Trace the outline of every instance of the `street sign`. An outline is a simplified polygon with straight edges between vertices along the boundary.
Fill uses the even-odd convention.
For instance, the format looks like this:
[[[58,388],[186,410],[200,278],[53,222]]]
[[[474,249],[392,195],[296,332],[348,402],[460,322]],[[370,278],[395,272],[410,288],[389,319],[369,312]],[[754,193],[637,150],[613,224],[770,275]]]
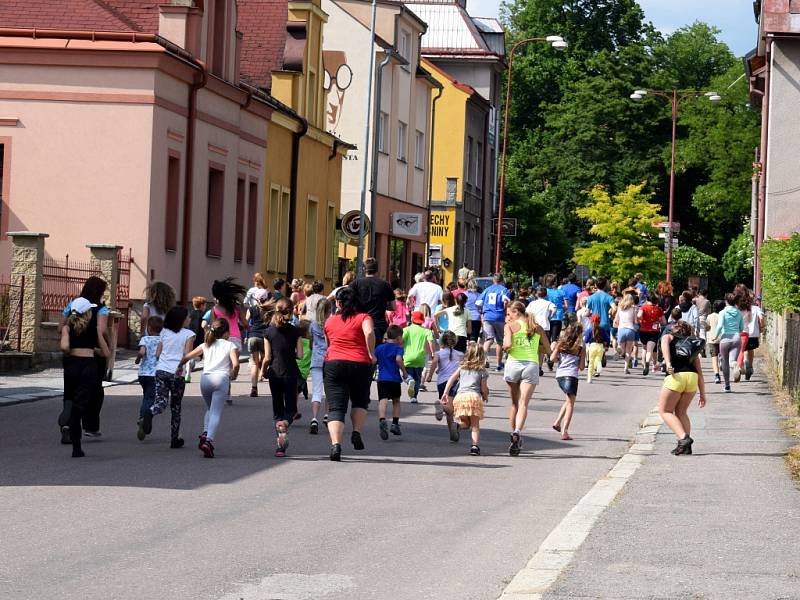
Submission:
[[[504,217],[503,220],[502,230],[501,232],[503,237],[515,237],[517,234],[517,218]],[[498,219],[493,217],[492,222],[492,231],[496,233],[497,229]]]
[[[351,238],[358,239],[360,232],[360,217],[362,213],[356,209],[348,212],[342,217],[341,224],[341,231],[347,236]],[[364,234],[366,235],[370,230],[370,221],[368,217],[364,215],[365,220],[364,225]]]
[[[666,230],[669,230],[669,221],[660,221],[652,223],[653,227]],[[679,232],[681,227],[679,222],[673,222],[672,232]]]
[[[679,247],[679,242],[677,238],[673,238],[672,243],[672,248],[674,249]],[[665,239],[664,247],[665,251],[668,250],[669,246],[668,242]]]

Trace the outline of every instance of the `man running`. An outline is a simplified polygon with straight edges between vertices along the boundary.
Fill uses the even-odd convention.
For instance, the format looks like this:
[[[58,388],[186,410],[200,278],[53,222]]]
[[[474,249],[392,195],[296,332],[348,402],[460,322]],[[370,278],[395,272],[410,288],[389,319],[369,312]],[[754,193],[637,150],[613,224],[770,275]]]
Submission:
[[[610,308],[613,303],[613,297],[605,291],[606,281],[605,277],[598,277],[595,283],[597,290],[587,298],[587,307],[591,312],[592,315],[598,315],[600,318],[600,328],[610,333],[611,325],[609,315]]]
[[[409,291],[407,296],[409,304],[413,303],[413,311],[419,311],[422,304],[427,304],[432,312],[440,304],[443,292],[442,287],[433,282],[434,278],[434,273],[430,270],[426,270],[423,274],[423,280],[415,284]]]
[[[485,336],[484,351],[488,355],[491,345],[495,341],[497,362],[496,371],[502,371],[504,366],[502,360],[503,351],[502,347],[505,323],[505,309],[510,300],[509,290],[503,285],[504,279],[500,273],[496,273],[493,277],[493,284],[485,289],[476,303],[481,311],[481,319]]]
[[[348,286],[354,290],[362,311],[370,315],[373,321],[376,346],[382,342],[388,326],[386,319],[386,311],[394,311],[394,293],[389,283],[377,275],[378,265],[376,258],[367,258],[364,262],[364,277],[357,279]]]

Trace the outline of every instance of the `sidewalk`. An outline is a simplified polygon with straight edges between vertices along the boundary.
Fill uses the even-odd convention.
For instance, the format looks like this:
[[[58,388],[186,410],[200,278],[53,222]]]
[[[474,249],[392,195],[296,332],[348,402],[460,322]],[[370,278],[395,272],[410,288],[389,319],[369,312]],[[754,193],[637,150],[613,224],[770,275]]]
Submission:
[[[553,600],[571,598],[633,599],[689,599],[800,598],[800,492],[789,476],[784,461],[785,450],[793,443],[784,433],[765,377],[758,373],[751,382],[734,384],[734,394],[722,394],[720,387],[709,383],[708,406],[703,410],[692,408],[694,456],[674,457],[668,453],[675,443],[675,436],[662,424],[652,455],[647,458],[608,510],[601,516],[568,568],[542,598]]]

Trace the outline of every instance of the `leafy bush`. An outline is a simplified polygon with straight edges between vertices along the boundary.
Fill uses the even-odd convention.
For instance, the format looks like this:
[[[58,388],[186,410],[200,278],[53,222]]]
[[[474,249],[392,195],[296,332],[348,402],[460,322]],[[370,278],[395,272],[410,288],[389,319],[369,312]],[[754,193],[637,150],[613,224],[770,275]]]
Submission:
[[[737,237],[732,240],[728,249],[725,253],[722,259],[722,263],[725,277],[730,284],[752,281],[753,275],[753,262],[754,248],[750,229],[749,220],[745,225],[743,230]]]
[[[765,242],[761,250],[763,302],[765,307],[773,311],[782,313],[785,309],[789,309],[800,312],[800,233],[794,233],[789,239],[771,239]]]
[[[691,246],[686,245],[673,249],[673,280],[684,283],[691,277],[709,278],[715,271],[717,262],[715,258]]]

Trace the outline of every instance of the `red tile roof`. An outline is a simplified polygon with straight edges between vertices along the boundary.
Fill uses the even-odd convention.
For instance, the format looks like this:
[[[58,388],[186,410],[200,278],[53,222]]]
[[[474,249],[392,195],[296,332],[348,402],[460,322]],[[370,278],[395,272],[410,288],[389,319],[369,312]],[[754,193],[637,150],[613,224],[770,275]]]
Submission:
[[[240,75],[242,80],[255,87],[267,89],[271,89],[271,71],[282,69],[284,60],[284,50],[287,38],[287,30],[288,4],[287,0],[237,0],[238,20],[237,29],[242,32],[244,37],[240,60]]]
[[[92,31],[134,32],[157,33],[159,17],[158,5],[165,3],[164,0],[0,0],[0,26],[11,28],[29,28]]]

